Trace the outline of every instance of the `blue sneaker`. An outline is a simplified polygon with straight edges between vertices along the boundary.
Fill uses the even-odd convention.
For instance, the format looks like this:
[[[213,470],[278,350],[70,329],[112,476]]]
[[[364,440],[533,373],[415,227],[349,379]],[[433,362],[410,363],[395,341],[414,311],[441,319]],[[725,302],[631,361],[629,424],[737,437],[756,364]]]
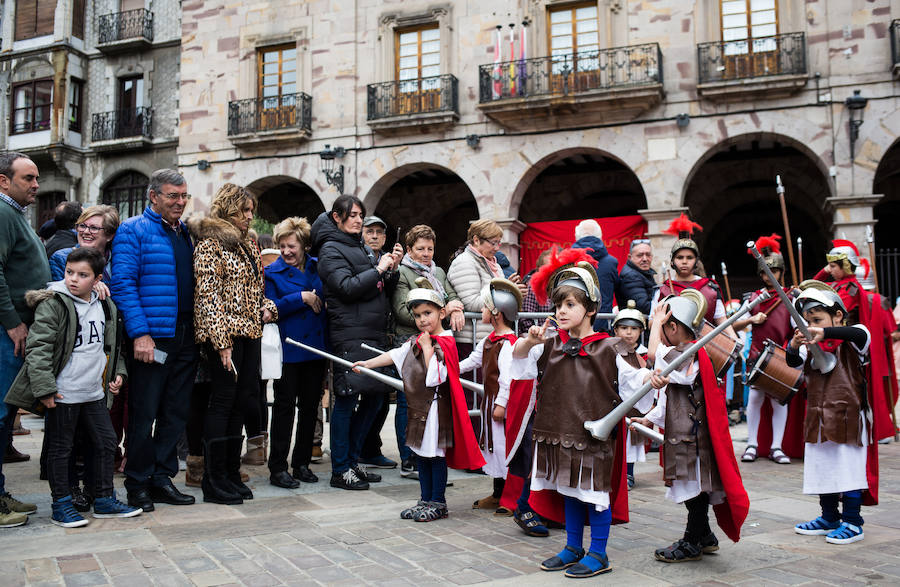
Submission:
[[[144,511],[139,507],[134,507],[116,500],[115,493],[112,496],[96,498],[93,504],[93,518],[126,518],[140,515]]]
[[[795,533],[803,535],[826,535],[840,527],[841,523],[838,521],[830,522],[821,517],[819,517],[811,521],[795,525]]]
[[[859,541],[864,539],[864,534],[861,527],[845,522],[843,522],[840,527],[827,534],[825,539],[827,543],[838,544],[848,544]]]
[[[51,521],[52,523],[65,528],[71,528],[80,527],[88,525],[89,521],[83,517],[76,509],[72,501],[72,497],[69,495],[52,503],[52,512]]]

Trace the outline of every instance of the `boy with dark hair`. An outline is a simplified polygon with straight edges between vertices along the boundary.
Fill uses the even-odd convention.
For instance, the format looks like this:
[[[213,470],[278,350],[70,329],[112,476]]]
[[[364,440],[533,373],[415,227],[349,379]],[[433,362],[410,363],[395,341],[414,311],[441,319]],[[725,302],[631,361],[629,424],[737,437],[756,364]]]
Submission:
[[[35,320],[27,337],[25,363],[9,392],[6,402],[36,412],[46,411],[47,465],[52,498],[52,523],[67,528],[80,527],[89,524],[75,509],[70,491],[69,464],[76,428],[82,428],[92,442],[93,514],[94,518],[129,517],[139,515],[143,510],[118,502],[113,489],[113,480],[116,439],[108,411],[113,395],[119,392],[127,372],[119,352],[122,329],[115,305],[108,299],[100,301],[93,288],[101,278],[105,263],[104,254],[92,248],[82,246],[68,255],[64,280],[50,283],[47,289],[27,292],[26,300],[35,310]]]

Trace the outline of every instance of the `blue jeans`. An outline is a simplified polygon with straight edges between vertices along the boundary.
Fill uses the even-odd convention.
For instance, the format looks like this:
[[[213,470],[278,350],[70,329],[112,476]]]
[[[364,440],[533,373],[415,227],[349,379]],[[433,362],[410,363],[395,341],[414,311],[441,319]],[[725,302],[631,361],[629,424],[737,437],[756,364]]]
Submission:
[[[24,358],[14,355],[15,346],[5,329],[0,328],[0,397],[4,400],[8,391],[21,368],[24,363]],[[4,455],[9,444],[14,421],[18,408],[0,401],[0,456]],[[2,458],[0,458],[0,493],[5,492],[5,480],[2,470]]]
[[[402,462],[408,460],[412,457],[412,451],[406,444],[406,432],[408,421],[408,406],[404,391],[398,391],[396,397],[395,420],[395,428],[400,458]]]
[[[335,394],[330,426],[332,469],[334,474],[342,474],[352,467],[357,465],[363,443],[384,399],[385,393],[370,393],[345,396]]]

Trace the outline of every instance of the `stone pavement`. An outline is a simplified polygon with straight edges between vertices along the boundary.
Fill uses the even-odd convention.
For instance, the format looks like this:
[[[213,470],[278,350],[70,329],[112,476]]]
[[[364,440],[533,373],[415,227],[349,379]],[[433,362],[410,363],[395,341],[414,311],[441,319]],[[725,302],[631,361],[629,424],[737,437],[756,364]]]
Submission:
[[[571,584],[560,575],[539,571],[538,562],[558,551],[565,542],[565,532],[555,529],[549,539],[527,538],[509,519],[470,509],[472,501],[489,493],[490,481],[482,476],[451,472],[453,484],[446,493],[452,513],[448,519],[425,524],[399,520],[399,511],[417,499],[418,483],[401,478],[397,470],[383,472],[385,480],[366,493],[341,491],[328,487],[328,460],[313,467],[322,481],[291,492],[270,486],[265,467],[249,468],[256,499],[236,507],[200,503],[200,490],[191,490],[199,504],[187,507],[158,505],[155,512],[124,520],[92,520],[87,528],[65,530],[50,523],[48,485],[37,478],[42,421],[28,416],[22,420],[34,433],[14,438],[16,447],[33,455],[31,462],[4,466],[8,488],[18,497],[39,503],[39,510],[24,527],[0,530],[0,585],[127,585],[312,585],[503,584],[526,585]],[[794,535],[792,525],[818,515],[817,499],[800,494],[802,463],[783,466],[766,461],[740,465],[752,504],[740,543],[732,544],[718,532],[723,548],[699,562],[665,564],[654,561],[651,552],[681,536],[685,520],[685,508],[666,502],[656,461],[637,465],[637,487],[630,493],[631,523],[612,528],[608,551],[614,571],[593,581],[623,585],[669,585],[690,584],[815,585],[900,584],[900,445],[881,446],[881,506],[864,509],[866,540],[849,546],[828,545],[823,538]],[[744,450],[746,428],[732,428],[737,452]],[[384,429],[388,455],[396,458],[396,448]],[[183,475],[175,481],[183,488]]]

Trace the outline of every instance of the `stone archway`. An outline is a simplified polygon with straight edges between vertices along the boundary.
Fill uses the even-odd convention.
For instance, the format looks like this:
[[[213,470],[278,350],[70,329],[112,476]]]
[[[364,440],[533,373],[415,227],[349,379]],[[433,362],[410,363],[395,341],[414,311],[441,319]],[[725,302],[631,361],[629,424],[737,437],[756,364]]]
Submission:
[[[704,231],[694,235],[701,249],[701,257],[708,273],[719,275],[721,262],[727,263],[733,295],[758,288],[759,282],[753,261],[747,256],[745,243],[765,234],[777,233],[783,236],[784,230],[776,188],[776,175],[780,175],[786,191],[787,210],[793,240],[800,236],[803,241],[803,266],[806,277],[813,275],[823,263],[825,252],[830,242],[832,212],[827,201],[831,191],[824,164],[806,148],[790,138],[769,133],[730,137],[709,150],[694,166],[685,185],[683,205],[689,208],[692,219],[704,226]],[[786,242],[782,240],[786,263],[788,258]]]
[[[369,215],[374,214],[382,218],[388,225],[387,247],[396,240],[399,229],[401,244],[406,230],[417,224],[426,224],[432,227],[437,234],[434,259],[437,264],[446,269],[449,265],[449,255],[464,243],[469,223],[479,218],[478,204],[470,188],[456,173],[444,167],[429,163],[413,163],[392,170],[376,181],[364,200]]]
[[[900,224],[900,138],[887,149],[876,170],[873,185],[873,193],[884,195],[874,209],[874,216],[877,221],[874,228],[874,235],[876,254],[876,268],[880,290],[892,303],[900,294],[900,232],[897,228]],[[866,250],[864,256],[870,255]]]
[[[292,216],[306,217],[311,224],[318,215],[325,211],[324,205],[316,192],[304,182],[289,176],[276,175],[258,179],[245,186],[258,198],[258,216],[270,223],[276,224],[285,218]]]

